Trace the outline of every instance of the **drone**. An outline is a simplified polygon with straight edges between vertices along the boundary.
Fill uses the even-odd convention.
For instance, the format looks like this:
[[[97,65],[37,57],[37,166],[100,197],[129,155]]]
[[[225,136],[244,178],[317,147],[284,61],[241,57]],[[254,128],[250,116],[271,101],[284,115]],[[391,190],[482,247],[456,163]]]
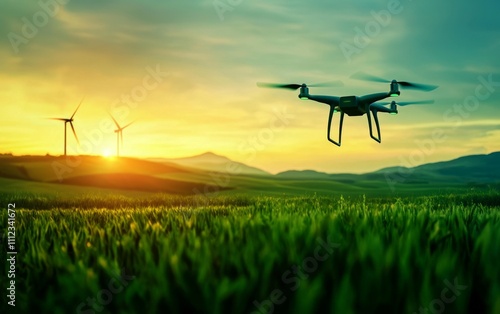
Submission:
[[[292,90],[300,89],[298,97],[302,100],[311,100],[329,105],[330,107],[327,131],[327,140],[340,147],[341,145],[342,130],[345,113],[349,116],[358,116],[367,115],[370,137],[381,144],[381,138],[380,127],[377,112],[388,113],[392,115],[398,114],[397,106],[404,106],[416,104],[430,104],[435,101],[429,100],[406,102],[398,102],[394,101],[382,103],[377,101],[390,97],[396,97],[400,95],[399,88],[426,91],[431,91],[437,88],[437,86],[393,80],[387,80],[374,76],[359,72],[350,77],[362,80],[386,83],[390,84],[389,92],[382,92],[359,96],[335,96],[313,95],[309,94],[309,87],[343,86],[342,82],[338,81],[315,84],[294,84],[256,83],[259,87],[287,89]],[[331,128],[333,115],[338,112],[340,113],[340,119],[338,136],[338,140],[331,139]],[[374,135],[371,115],[373,118],[377,131],[377,136]]]

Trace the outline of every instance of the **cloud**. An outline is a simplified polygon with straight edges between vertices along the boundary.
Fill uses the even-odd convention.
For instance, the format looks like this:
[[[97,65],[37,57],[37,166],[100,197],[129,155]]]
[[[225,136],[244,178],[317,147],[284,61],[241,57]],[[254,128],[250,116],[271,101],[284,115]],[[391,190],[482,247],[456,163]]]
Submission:
[[[497,57],[500,41],[497,36],[500,25],[495,15],[500,4],[490,0],[483,4],[421,1],[402,1],[403,11],[391,16],[387,25],[380,25],[380,31],[348,62],[340,46],[342,42],[353,43],[358,28],[366,32],[366,25],[377,21],[372,13],[387,10],[390,1],[274,1],[243,1],[225,14],[221,22],[212,1],[96,1],[69,1],[15,54],[7,35],[12,32],[21,34],[25,16],[29,21],[40,9],[39,3],[5,0],[0,15],[0,56],[2,60],[0,78],[4,88],[0,93],[1,109],[0,122],[8,132],[18,131],[16,141],[7,140],[9,133],[0,130],[0,147],[16,152],[59,152],[61,143],[51,137],[55,127],[42,119],[47,116],[71,113],[83,95],[87,95],[76,125],[78,133],[92,130],[113,102],[142,82],[147,67],[161,66],[170,75],[128,114],[123,120],[138,118],[142,121],[129,130],[127,145],[130,154],[163,155],[166,149],[155,149],[154,143],[180,148],[185,155],[210,150],[243,159],[237,145],[265,128],[273,109],[284,107],[296,117],[255,159],[255,165],[272,171],[301,166],[327,171],[342,170],[364,171],[391,165],[397,155],[414,148],[413,140],[427,138],[433,128],[453,128],[443,118],[445,112],[475,92],[479,76],[493,75],[500,82],[500,64]],[[343,144],[339,149],[326,141],[328,107],[322,104],[298,100],[296,92],[258,89],[255,82],[311,83],[341,79],[346,86],[338,88],[310,88],[314,94],[357,95],[388,90],[388,85],[350,80],[349,75],[361,70],[378,76],[439,85],[437,90],[428,94],[403,90],[401,101],[435,99],[434,105],[401,108],[398,116],[381,116],[383,144],[376,143],[369,138],[366,117],[346,117]],[[490,150],[496,148],[497,131],[494,127],[500,94],[496,90],[451,133],[448,142],[432,158],[439,159],[480,147]],[[44,136],[33,136],[14,121],[21,115],[29,115],[33,126],[39,128]],[[106,134],[103,146],[114,146],[114,134]],[[366,156],[376,156],[374,161],[366,162]]]

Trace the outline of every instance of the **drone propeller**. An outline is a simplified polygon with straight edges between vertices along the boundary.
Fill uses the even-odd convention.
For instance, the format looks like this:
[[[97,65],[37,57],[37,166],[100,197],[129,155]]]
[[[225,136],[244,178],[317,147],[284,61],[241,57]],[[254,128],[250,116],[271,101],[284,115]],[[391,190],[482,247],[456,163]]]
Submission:
[[[425,91],[431,91],[437,88],[438,86],[423,84],[414,83],[403,81],[395,81],[402,87],[408,89],[413,89]],[[387,83],[391,83],[391,81],[378,77],[361,72],[357,72],[351,76],[351,78],[368,81]]]
[[[396,105],[401,106],[413,105],[424,104],[433,104],[434,102],[434,100],[421,100],[423,101],[418,101],[400,102],[395,102]],[[385,106],[391,104],[391,102],[386,102],[384,103],[377,103]]]
[[[257,85],[258,87],[271,88],[281,88],[285,89],[296,90],[300,88],[304,84],[286,84],[268,83],[258,82]],[[341,81],[331,81],[329,82],[325,82],[307,85],[305,86],[310,87],[339,87],[344,85]]]

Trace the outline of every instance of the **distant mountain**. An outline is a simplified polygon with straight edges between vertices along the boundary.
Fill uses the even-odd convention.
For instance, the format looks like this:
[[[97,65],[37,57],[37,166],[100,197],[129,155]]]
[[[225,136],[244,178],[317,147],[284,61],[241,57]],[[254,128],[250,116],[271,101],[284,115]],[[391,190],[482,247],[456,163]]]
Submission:
[[[241,174],[266,176],[271,175],[269,172],[238,162],[232,160],[224,156],[218,155],[211,152],[207,152],[202,154],[189,157],[169,159],[161,158],[152,158],[151,161],[173,163],[181,166],[199,169],[207,171],[224,172],[236,172],[235,169]]]
[[[331,175],[327,173],[315,171],[316,170],[290,170],[282,172],[281,172],[275,175],[276,177],[286,179],[331,179]]]
[[[440,181],[468,183],[488,183],[500,181],[500,151],[488,154],[474,155],[460,157],[452,160],[426,164],[411,168],[399,167],[395,167],[385,168],[375,172],[372,174],[382,174],[385,176],[400,175],[426,181]]]
[[[371,182],[378,181],[385,182],[388,180],[396,180],[401,183],[413,183],[426,184],[447,182],[454,183],[480,184],[500,182],[500,151],[485,155],[470,155],[447,161],[426,164],[411,168],[397,166],[385,168],[373,172],[362,174],[331,174],[309,170],[300,171],[298,170],[291,170],[283,172],[277,174],[276,177],[284,179],[312,179],[323,180],[328,179],[343,183],[355,184],[361,182]]]

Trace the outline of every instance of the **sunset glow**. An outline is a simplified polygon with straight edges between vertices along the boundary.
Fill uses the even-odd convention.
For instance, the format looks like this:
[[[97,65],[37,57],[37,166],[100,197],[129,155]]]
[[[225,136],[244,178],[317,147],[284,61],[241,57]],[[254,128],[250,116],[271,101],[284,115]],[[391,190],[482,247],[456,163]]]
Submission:
[[[361,0],[313,1],[286,0],[104,1],[37,0],[33,1],[1,0],[0,23],[0,201],[5,256],[2,283],[5,307],[21,313],[374,313],[500,313],[499,247],[500,229],[500,1]]]
[[[4,153],[51,155],[63,154],[63,126],[45,118],[70,116],[84,95],[85,100],[74,118],[74,127],[80,141],[78,145],[68,125],[68,154],[115,155],[116,140],[115,126],[108,112],[122,125],[138,120],[123,132],[124,143],[119,156],[173,158],[199,154],[209,151],[273,172],[291,169],[312,169],[331,172],[366,172],[389,166],[402,165],[412,153],[421,154],[417,164],[449,159],[468,154],[485,153],[500,150],[500,129],[490,118],[498,115],[500,70],[497,60],[499,23],[464,23],[463,19],[440,13],[449,9],[466,11],[468,19],[495,20],[492,10],[469,3],[433,3],[431,11],[424,4],[410,3],[372,38],[363,37],[355,31],[375,21],[370,12],[384,10],[387,5],[385,1],[372,2],[355,15],[346,9],[350,4],[306,3],[284,4],[246,3],[224,13],[223,21],[210,1],[177,3],[154,1],[148,4],[148,14],[135,14],[143,10],[142,4],[127,0],[127,5],[71,2],[60,6],[57,13],[31,38],[21,41],[13,35],[5,36],[0,47],[2,61],[0,101],[0,151]],[[345,86],[332,88],[310,88],[310,94],[337,95],[357,95],[389,91],[389,84],[361,82],[349,78],[359,70],[388,79],[399,79],[438,85],[438,89],[429,93],[401,90],[400,101],[434,99],[434,104],[399,108],[398,115],[380,114],[382,143],[378,144],[369,137],[366,117],[345,117],[342,147],[336,147],[326,140],[328,106],[308,100],[300,101],[297,92],[257,88],[256,82],[311,83],[341,79]],[[40,10],[36,2],[22,3],[9,0],[0,14],[2,33],[23,36],[23,16],[29,19]],[[443,132],[445,140],[438,143],[433,140],[433,132]],[[366,48],[356,48],[355,42],[367,41]],[[331,12],[338,13],[342,18],[331,18]],[[334,125],[339,122],[335,114]]]
[[[105,148],[102,153],[102,156],[108,158],[112,158],[113,156],[111,150],[109,148]]]

